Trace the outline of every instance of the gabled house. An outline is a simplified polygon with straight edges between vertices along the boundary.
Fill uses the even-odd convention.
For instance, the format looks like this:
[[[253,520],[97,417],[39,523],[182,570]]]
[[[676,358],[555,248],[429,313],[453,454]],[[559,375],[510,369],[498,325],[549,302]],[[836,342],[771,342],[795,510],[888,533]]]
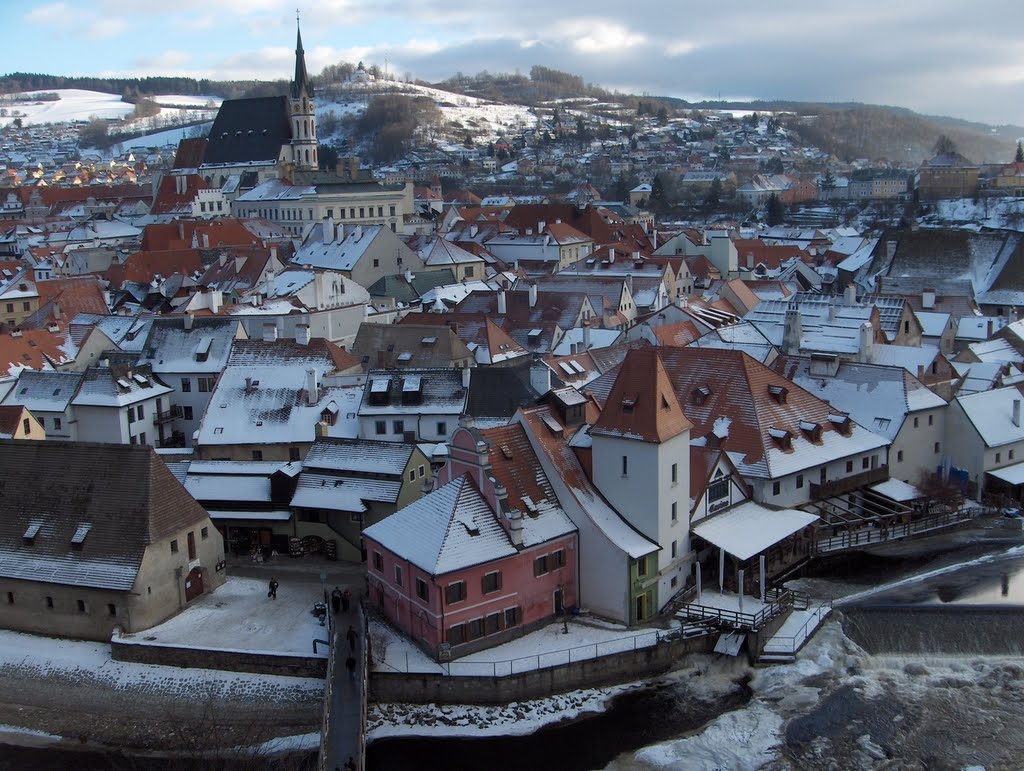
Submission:
[[[425,269],[422,259],[411,249],[388,227],[381,225],[335,225],[331,219],[313,227],[293,257],[293,263],[298,266],[336,271],[364,287],[368,287],[382,277],[409,270],[416,272]]]
[[[0,627],[44,635],[108,641],[116,625],[126,632],[138,632],[164,621],[197,597],[223,584],[224,543],[203,508],[189,495],[150,447],[102,444],[12,441],[0,443],[0,467],[4,468],[4,485],[0,493],[0,599],[5,602]],[[60,473],[40,473],[40,469],[57,469]]]
[[[450,460],[438,476],[436,490],[365,530],[369,602],[389,620],[434,655],[447,659],[503,642],[558,617],[577,604],[577,530],[562,508],[520,425],[482,431],[461,426],[452,437]]]
[[[451,368],[370,370],[366,382],[358,408],[359,436],[364,439],[403,442],[424,442],[443,443],[448,441],[458,426],[459,419],[465,410],[471,370],[467,367],[460,370]]]
[[[46,433],[40,421],[36,419],[28,409],[23,406],[0,406],[0,439],[9,440],[13,439],[42,440],[46,438]]]
[[[368,368],[461,368],[476,365],[474,354],[450,326],[439,326],[412,324],[387,325],[363,322],[350,351]]]
[[[157,446],[159,442],[159,415],[170,409],[172,389],[157,377],[149,366],[114,362],[106,359],[84,371],[79,387],[71,402],[79,441],[121,444],[137,444]]]
[[[74,441],[78,439],[77,427],[71,403],[83,379],[82,373],[26,370],[19,375],[18,380],[2,401],[3,406],[17,406],[26,408],[31,412],[49,439]]]
[[[433,483],[433,472],[430,461],[416,445],[360,439],[342,439],[320,438],[315,441],[306,456],[291,502],[295,513],[294,534],[304,538],[312,536],[338,541],[338,556],[343,560],[362,561],[365,557],[361,538],[363,530],[417,500]]]
[[[152,320],[138,363],[151,367],[152,371],[174,390],[166,409],[154,417],[160,446],[192,446],[193,438],[208,407],[217,379],[226,366],[233,341],[248,339],[240,323],[233,318],[197,317],[187,314],[181,317],[161,318]]]
[[[1024,429],[1021,416],[1021,408],[1024,397],[1020,386],[1009,386],[956,397],[949,403],[945,444],[935,443],[936,470],[941,468],[975,500],[983,500],[990,495],[1002,495],[1017,503],[1024,500]]]

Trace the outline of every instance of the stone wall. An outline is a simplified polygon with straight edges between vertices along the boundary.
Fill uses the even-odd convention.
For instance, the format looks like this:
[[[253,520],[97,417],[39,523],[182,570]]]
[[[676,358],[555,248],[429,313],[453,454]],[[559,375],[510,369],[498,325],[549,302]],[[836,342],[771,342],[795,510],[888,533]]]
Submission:
[[[543,697],[573,690],[628,682],[658,675],[668,671],[679,664],[681,658],[689,654],[711,652],[718,635],[711,635],[659,643],[655,646],[502,677],[454,676],[432,673],[370,672],[370,699],[376,702],[432,703],[447,704],[500,704]]]
[[[326,678],[328,658],[253,652],[181,647],[168,645],[127,642],[119,638],[116,632],[111,640],[111,655],[114,660],[189,668],[202,668],[297,677]]]

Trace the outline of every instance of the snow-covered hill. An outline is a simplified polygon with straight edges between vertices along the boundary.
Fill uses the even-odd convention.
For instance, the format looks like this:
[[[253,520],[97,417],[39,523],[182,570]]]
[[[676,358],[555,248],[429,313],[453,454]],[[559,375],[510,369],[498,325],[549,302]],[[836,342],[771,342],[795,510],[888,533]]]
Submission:
[[[123,102],[118,95],[79,89],[59,89],[48,93],[56,93],[60,98],[55,101],[31,100],[32,93],[5,96],[0,104],[7,112],[6,117],[0,117],[0,125],[6,125],[19,116],[25,126],[52,123],[86,121],[94,117],[106,119],[122,119],[128,116],[134,108],[132,104]],[[175,107],[162,107],[159,115],[146,120],[156,126],[204,117],[212,117],[221,101],[219,97],[187,95],[158,95],[152,100],[161,105],[179,105]]]

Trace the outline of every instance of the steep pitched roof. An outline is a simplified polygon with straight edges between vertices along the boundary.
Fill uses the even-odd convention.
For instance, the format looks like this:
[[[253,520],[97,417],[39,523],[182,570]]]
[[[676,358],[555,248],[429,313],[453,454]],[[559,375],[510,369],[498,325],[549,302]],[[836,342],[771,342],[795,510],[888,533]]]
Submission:
[[[208,143],[202,165],[225,164],[237,164],[253,162],[277,162],[282,146],[291,143],[291,132],[288,99],[285,95],[244,99],[226,100],[222,103],[208,137]]]
[[[363,531],[363,535],[414,564],[433,577],[514,555],[518,552],[486,501],[468,475],[463,475]]]
[[[591,434],[628,438],[648,442],[664,442],[694,427],[683,413],[656,348],[640,348],[629,351],[620,368],[611,392],[600,417],[591,430]]]
[[[0,483],[0,576],[32,581],[124,591],[131,590],[147,546],[187,527],[209,521],[205,510],[189,495],[151,447],[61,442],[12,441],[0,443],[0,468],[4,468],[4,479]],[[39,469],[59,469],[61,473],[41,474]],[[72,539],[82,541],[72,548]]]

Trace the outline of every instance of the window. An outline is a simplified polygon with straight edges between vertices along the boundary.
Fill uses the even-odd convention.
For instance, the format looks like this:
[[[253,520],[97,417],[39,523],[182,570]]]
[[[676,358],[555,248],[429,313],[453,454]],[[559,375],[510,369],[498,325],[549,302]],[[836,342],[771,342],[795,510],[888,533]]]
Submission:
[[[139,444],[143,445],[146,444],[146,434],[147,433],[143,432],[139,434]]]
[[[191,531],[187,533],[187,541],[188,557],[190,561],[196,559],[195,531]]]
[[[136,413],[134,407],[128,407],[128,420],[129,424],[134,423],[136,419]]]
[[[397,586],[403,586],[403,578],[402,567],[399,565],[394,565],[394,581]]]
[[[6,593],[7,599],[7,603],[10,604],[14,604],[15,601],[13,592],[9,591]]]
[[[462,623],[449,628],[447,638],[450,645],[458,645],[466,641],[465,631],[465,627]]]
[[[772,496],[778,496],[781,491],[781,484],[778,480],[773,483]]]
[[[363,219],[366,215],[365,214],[365,207],[359,207],[359,217]]]
[[[547,574],[549,572],[548,561],[548,555],[544,555],[535,559],[534,564],[534,576],[537,577]]]
[[[183,418],[190,421],[193,420],[193,407],[189,406],[183,406]]]
[[[8,313],[13,313],[14,311],[14,305],[13,303],[9,303],[6,305],[6,309]]]
[[[472,640],[484,636],[484,620],[481,618],[470,620],[467,625],[467,639]]]
[[[137,416],[140,421],[144,418],[144,405],[140,404],[137,408]]]
[[[1000,451],[995,454],[995,462],[1000,464],[1002,460]]]
[[[565,557],[565,552],[563,548],[552,553],[551,557],[553,562],[554,568],[561,568],[565,566],[566,562]]]
[[[510,628],[516,626],[520,623],[520,611],[518,607],[505,609],[504,616],[505,628]]]
[[[460,602],[466,599],[466,590],[464,581],[460,581],[449,584],[446,588],[446,602],[449,604]]]
[[[897,453],[897,462],[903,462],[904,451],[900,450]]]
[[[1012,449],[1008,451],[1008,459],[1013,461],[1014,457],[1015,451]]]
[[[257,461],[263,461],[263,452],[260,450],[252,450],[252,460]]]
[[[393,420],[393,434],[402,434],[404,431],[404,420]]]
[[[378,206],[377,210],[377,214],[378,218],[383,216],[383,208],[382,206]]]
[[[671,483],[675,485],[678,481],[678,464],[674,462],[671,466]]]
[[[416,473],[414,469],[409,471],[409,480],[410,482],[415,481],[416,475]]]
[[[215,383],[215,377],[197,377],[199,392],[209,392],[213,391]]]
[[[847,461],[846,464],[846,473],[852,473],[853,471],[853,461]]]
[[[289,461],[300,461],[300,448],[294,447],[289,447]]]
[[[429,602],[429,591],[426,582],[420,578],[416,578],[415,583],[415,589],[417,597],[424,602]]]
[[[677,556],[677,543],[676,541],[672,541],[671,546],[671,556],[674,560]]]
[[[730,479],[727,475],[711,483],[708,488],[708,501],[711,502],[717,501],[728,497],[730,486]]]
[[[464,273],[465,277],[470,278],[474,277],[474,270],[473,266],[466,266]]]
[[[622,457],[622,476],[628,476],[628,456],[624,455]]]
[[[862,469],[868,469],[870,464],[869,458],[865,456],[862,460]]]
[[[934,420],[934,416],[929,414],[928,419],[928,425],[932,427]]]
[[[178,553],[179,549],[178,542],[175,538],[170,543],[170,549],[171,553]]]
[[[486,574],[482,577],[481,582],[482,593],[487,594],[495,592],[501,589],[502,584],[500,571],[495,571]]]
[[[489,615],[485,619],[485,634],[489,635],[494,634],[501,630],[501,613],[494,613]]]
[[[804,485],[804,478],[802,474],[798,474],[796,478],[796,489],[802,489]]]
[[[375,433],[378,435],[383,435],[387,433],[386,428],[386,421],[382,420],[376,420],[375,423]]]
[[[117,612],[116,605],[112,603],[108,603],[107,606],[108,615],[116,618]]]
[[[77,608],[78,612],[83,613],[87,613],[87,605],[85,601],[80,599],[81,600],[77,600]]]
[[[389,215],[393,217],[394,216],[396,215],[396,209],[395,205],[391,205],[389,208]]]
[[[939,442],[935,442],[934,445],[934,453],[938,455],[941,451],[941,443]]]
[[[425,474],[425,467],[422,463],[418,467],[418,474],[419,478],[423,478]]]
[[[647,574],[647,557],[641,557],[636,561],[637,571],[637,577],[645,577]]]
[[[678,518],[677,511],[677,502],[672,502],[671,507],[671,519],[674,523]]]
[[[187,393],[191,392],[191,378],[185,377],[181,379],[181,390],[183,393]]]
[[[379,267],[379,259],[375,258],[374,260],[373,258],[373,267],[375,268]]]
[[[61,418],[55,417],[53,420],[53,426],[55,430],[60,430],[62,427],[62,423]]]
[[[913,422],[913,427],[918,429],[919,425],[919,417],[914,417]]]
[[[52,596],[45,596],[45,604],[48,609],[54,609],[54,601]]]
[[[29,418],[23,418],[22,425],[23,433],[27,435],[31,433],[31,424]]]
[[[447,425],[446,421],[437,421],[437,430],[436,432],[439,437],[446,436],[447,432]]]
[[[208,527],[202,527],[200,532],[201,534],[201,538],[202,540],[206,540],[209,536],[209,531]]]

